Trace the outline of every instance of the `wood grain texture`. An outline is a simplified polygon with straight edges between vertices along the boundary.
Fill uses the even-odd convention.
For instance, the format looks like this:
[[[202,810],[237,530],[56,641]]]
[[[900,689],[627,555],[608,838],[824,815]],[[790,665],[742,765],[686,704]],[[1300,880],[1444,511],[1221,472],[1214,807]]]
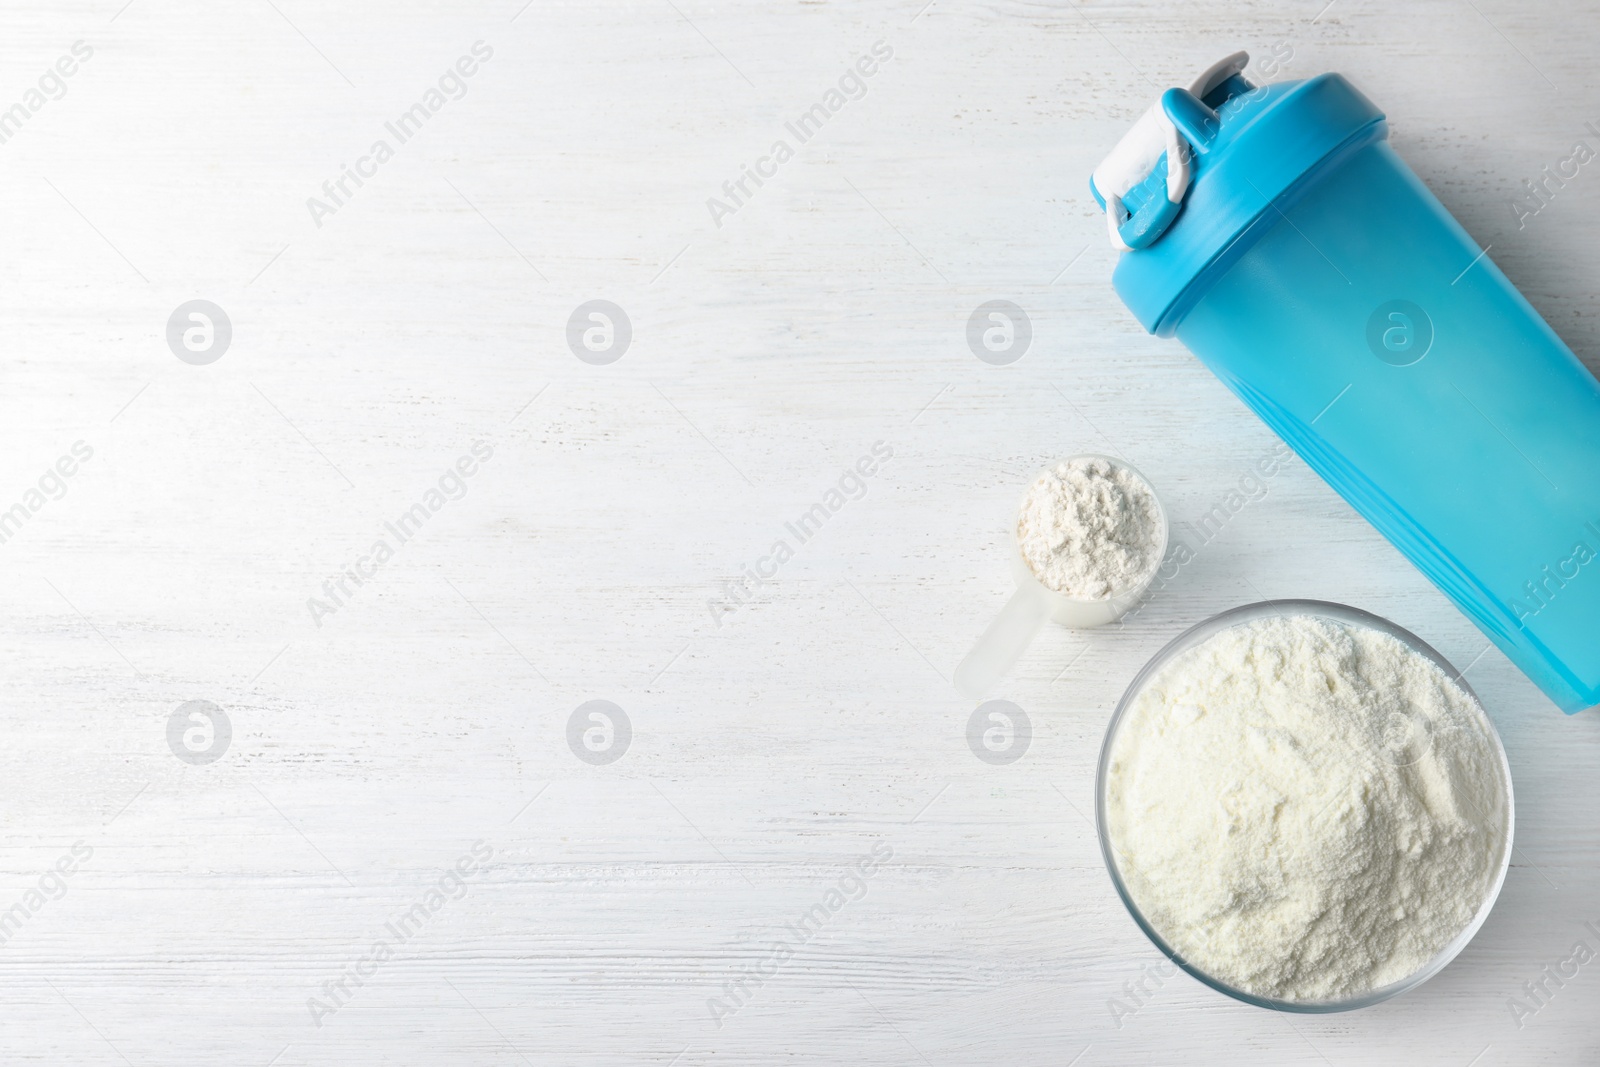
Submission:
[[[1198,518],[1275,442],[1180,346],[1143,335],[1108,287],[1112,256],[1085,182],[1092,165],[1155,94],[1237,47],[1289,55],[1279,77],[1343,70],[1388,111],[1399,149],[1586,361],[1600,369],[1600,172],[1587,169],[1520,230],[1509,199],[1600,119],[1598,12],[1591,3],[929,3],[506,2],[358,4],[24,1],[0,14],[0,108],[19,100],[80,39],[94,54],[0,150],[7,253],[0,261],[0,510],[19,500],[79,440],[94,454],[0,551],[5,602],[0,915],[80,840],[94,854],[0,946],[0,1061],[55,1064],[1242,1064],[1596,1062],[1600,976],[1584,969],[1520,1028],[1505,1003],[1600,922],[1600,719],[1562,717],[1407,563],[1297,460],[1124,629],[1044,633],[1000,693],[1028,711],[1035,733],[1024,759],[998,767],[974,759],[949,673],[1008,594],[1005,527],[1025,476],[1048,459],[1086,449],[1122,453],[1153,479],[1176,520]],[[1215,611],[1268,596],[1337,599],[1394,618],[1463,666],[1504,735],[1516,778],[1518,851],[1498,908],[1460,960],[1414,994],[1350,1016],[1283,1017],[1236,1005],[1180,975],[1119,1026],[1107,1004],[1157,956],[1122,909],[1102,866],[1092,820],[1094,763],[1109,710],[1136,669],[1172,635]],[[894,52],[852,100],[719,227],[705,206],[879,40]],[[708,604],[880,440],[894,455],[748,603],[717,619]],[[478,441],[494,451],[452,499],[319,626],[306,606]],[[306,206],[480,40],[494,56],[319,227]],[[719,1027],[706,1006],[877,845],[893,856]],[[319,1026],[307,1007],[480,840],[494,855]],[[1035,334],[1022,361],[994,368],[966,348],[967,316],[992,298],[1022,304]],[[190,367],[166,348],[167,316],[197,296],[224,307],[235,332],[223,359]],[[580,363],[564,339],[573,309],[601,297],[626,309],[634,339],[616,364]],[[624,758],[592,767],[567,748],[568,717],[591,698],[615,701],[633,726]],[[188,765],[168,748],[168,717],[192,698],[224,708],[234,737],[217,763]]]

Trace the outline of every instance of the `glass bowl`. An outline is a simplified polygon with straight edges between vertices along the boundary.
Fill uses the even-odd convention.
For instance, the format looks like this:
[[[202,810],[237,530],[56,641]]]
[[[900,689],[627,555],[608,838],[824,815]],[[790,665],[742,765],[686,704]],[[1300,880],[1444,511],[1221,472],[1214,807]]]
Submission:
[[[1163,647],[1135,676],[1115,709],[1107,729],[1098,764],[1096,787],[1096,825],[1104,863],[1119,897],[1140,929],[1164,955],[1198,981],[1232,998],[1262,1008],[1294,1013],[1329,1013],[1353,1010],[1385,1001],[1420,986],[1450,963],[1478,932],[1496,902],[1508,870],[1514,827],[1514,811],[1510,770],[1499,734],[1474,692],[1446,658],[1409,631],[1385,619],[1345,605],[1313,600],[1283,600],[1242,606],[1221,613],[1191,627]],[[1272,615],[1314,616],[1385,633],[1434,662],[1478,704],[1505,782],[1506,836],[1495,879],[1472,920],[1421,968],[1406,978],[1346,999],[1322,1001],[1291,1001],[1259,996],[1231,986],[1211,976],[1181,957],[1144,917],[1125,884],[1108,832],[1107,805],[1108,774],[1113,746],[1126,713],[1148,682],[1176,656],[1226,629]]]

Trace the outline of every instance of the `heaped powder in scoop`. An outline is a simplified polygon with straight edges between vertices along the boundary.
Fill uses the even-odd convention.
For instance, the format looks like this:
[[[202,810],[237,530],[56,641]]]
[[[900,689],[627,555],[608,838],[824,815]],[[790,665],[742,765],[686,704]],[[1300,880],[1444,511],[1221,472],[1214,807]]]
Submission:
[[[1151,487],[1130,469],[1100,458],[1078,458],[1054,464],[1033,483],[1026,497],[1017,525],[1018,543],[1027,566],[1044,585],[1062,595],[1084,599],[1106,599],[1139,583],[1159,567],[1162,544],[1162,515]]]
[[[1251,994],[1290,1001],[1343,1000],[1409,977],[1421,969],[1471,922],[1495,884],[1509,839],[1509,784],[1486,717],[1475,701],[1434,662],[1386,633],[1317,616],[1264,617],[1219,632],[1173,658],[1135,695],[1112,743],[1105,796],[1108,839],[1131,900],[1171,948],[1204,973]]]

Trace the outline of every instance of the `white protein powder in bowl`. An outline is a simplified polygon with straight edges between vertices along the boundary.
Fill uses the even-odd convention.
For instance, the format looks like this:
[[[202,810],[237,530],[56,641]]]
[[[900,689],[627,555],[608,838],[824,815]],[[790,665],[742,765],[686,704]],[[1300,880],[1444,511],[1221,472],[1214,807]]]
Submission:
[[[1127,892],[1152,928],[1190,965],[1230,986],[1257,996],[1289,1001],[1344,1000],[1414,975],[1470,924],[1496,882],[1509,837],[1509,786],[1488,719],[1474,700],[1431,660],[1388,634],[1312,615],[1260,618],[1217,633],[1176,656],[1153,676],[1124,712],[1108,761],[1105,805],[1108,836]]]
[[[1061,595],[1082,599],[1106,599],[1139,583],[1159,567],[1163,519],[1152,488],[1132,470],[1100,458],[1081,457],[1055,464],[1041,475],[1029,489],[1017,522],[1017,540],[1025,563],[1042,584]]]

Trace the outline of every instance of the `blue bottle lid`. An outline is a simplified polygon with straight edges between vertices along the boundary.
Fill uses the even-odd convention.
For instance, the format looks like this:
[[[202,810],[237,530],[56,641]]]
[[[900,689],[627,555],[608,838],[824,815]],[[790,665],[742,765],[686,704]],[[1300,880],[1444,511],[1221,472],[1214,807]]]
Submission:
[[[1177,87],[1163,93],[1159,108],[1187,151],[1188,186],[1179,204],[1169,201],[1168,151],[1162,152],[1148,175],[1119,197],[1126,219],[1113,216],[1112,239],[1123,251],[1113,274],[1114,289],[1148,331],[1171,336],[1189,301],[1203,292],[1202,276],[1228,252],[1243,253],[1232,245],[1265,213],[1282,209],[1274,200],[1304,191],[1324,167],[1353,149],[1387,136],[1383,113],[1341,75],[1330,73],[1303,80],[1256,87],[1235,72],[1200,95]],[[1091,190],[1103,207],[1108,201],[1092,179]]]

